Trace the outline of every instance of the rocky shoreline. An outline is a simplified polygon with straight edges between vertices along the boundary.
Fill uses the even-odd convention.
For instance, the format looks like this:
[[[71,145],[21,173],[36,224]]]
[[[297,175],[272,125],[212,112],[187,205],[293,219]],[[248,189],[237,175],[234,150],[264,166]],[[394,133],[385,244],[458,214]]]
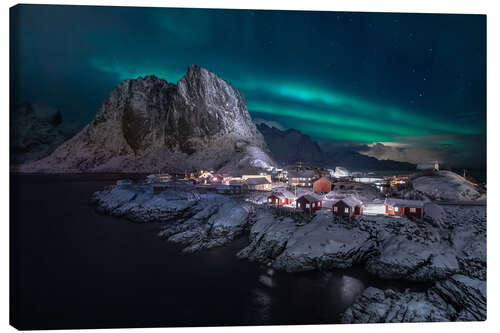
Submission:
[[[193,187],[185,186],[166,190],[159,194],[154,194],[150,185],[123,185],[96,192],[92,197],[91,201],[99,212],[111,215],[124,217],[136,222],[163,222],[159,236],[171,242],[183,245],[185,252],[194,252],[225,245],[248,231],[250,244],[237,253],[239,258],[269,264],[275,269],[290,272],[344,268],[360,263],[372,274],[381,278],[434,283],[426,292],[407,291],[402,293],[368,287],[347,310],[342,317],[342,322],[350,323],[380,322],[486,320],[486,207],[446,206],[433,205],[425,221],[414,221],[409,219],[380,216],[360,216],[348,221],[334,221],[330,211],[320,211],[313,217],[303,217],[299,215],[283,216],[264,206],[254,203],[263,201],[253,196],[228,196],[209,193],[199,193]]]

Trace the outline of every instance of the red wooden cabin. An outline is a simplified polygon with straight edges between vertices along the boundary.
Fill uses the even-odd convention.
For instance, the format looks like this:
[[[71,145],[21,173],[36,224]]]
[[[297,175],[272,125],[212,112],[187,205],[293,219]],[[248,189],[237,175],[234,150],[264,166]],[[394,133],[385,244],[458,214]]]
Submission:
[[[413,217],[418,218],[423,218],[424,212],[424,202],[417,200],[407,200],[399,199],[389,198],[385,200],[386,214],[390,215],[401,216]]]
[[[313,183],[313,191],[316,193],[328,193],[331,191],[332,185],[330,181],[325,177],[321,177]]]
[[[296,208],[305,211],[314,211],[318,210],[322,208],[322,200],[314,195],[315,194],[306,194],[299,197],[296,201]]]
[[[295,197],[294,194],[288,191],[282,191],[280,192],[275,192],[268,196],[268,204],[273,205],[286,205],[291,204],[295,201]]]
[[[334,215],[344,217],[351,217],[357,215],[363,215],[363,203],[358,199],[354,197],[347,197],[339,200],[333,204],[332,209]]]

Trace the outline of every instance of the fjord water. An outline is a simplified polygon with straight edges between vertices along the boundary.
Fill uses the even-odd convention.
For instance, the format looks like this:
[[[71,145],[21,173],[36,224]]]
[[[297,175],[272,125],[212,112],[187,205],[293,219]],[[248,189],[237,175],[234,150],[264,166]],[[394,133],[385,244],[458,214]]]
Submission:
[[[236,325],[338,323],[341,314],[367,286],[402,290],[410,286],[394,281],[381,281],[371,276],[360,267],[330,272],[314,272],[295,274],[280,273],[270,274],[267,267],[236,258],[236,253],[248,243],[246,235],[234,241],[228,246],[195,254],[183,254],[180,247],[170,244],[156,236],[161,225],[157,223],[141,224],[96,213],[88,201],[92,193],[114,183],[118,176],[110,175],[20,176],[12,174],[10,187],[11,229],[10,241],[11,324],[20,329],[95,328],[126,327]]]

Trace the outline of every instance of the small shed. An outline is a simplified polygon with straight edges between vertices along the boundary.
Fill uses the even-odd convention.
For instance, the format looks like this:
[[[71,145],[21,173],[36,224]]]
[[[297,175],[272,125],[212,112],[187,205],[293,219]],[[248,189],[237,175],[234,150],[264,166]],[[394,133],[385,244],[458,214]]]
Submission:
[[[313,192],[318,193],[328,193],[330,192],[332,187],[332,183],[325,177],[321,177],[313,183]]]
[[[239,181],[234,181],[234,180],[229,182],[229,186],[232,194],[240,194],[248,192],[248,186],[245,182]]]
[[[357,215],[363,215],[363,202],[355,197],[351,196],[346,198],[338,199],[332,206],[332,210],[334,215],[344,217],[351,217]]]
[[[320,210],[322,207],[322,200],[312,193],[310,194],[305,194],[299,197],[296,201],[296,208],[305,211],[313,211]]]
[[[423,218],[424,212],[424,202],[419,200],[411,200],[401,199],[389,198],[384,201],[385,207],[385,211],[387,215],[403,216],[419,218]]]

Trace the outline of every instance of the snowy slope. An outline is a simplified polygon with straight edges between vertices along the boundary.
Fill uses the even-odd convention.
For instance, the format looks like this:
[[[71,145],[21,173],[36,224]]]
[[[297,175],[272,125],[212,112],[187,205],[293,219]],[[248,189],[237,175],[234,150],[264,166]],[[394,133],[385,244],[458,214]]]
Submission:
[[[477,200],[481,195],[475,185],[459,175],[450,171],[438,171],[435,175],[429,176],[423,176],[413,179],[412,183],[415,190],[434,200],[446,200],[450,201],[459,200]]]

